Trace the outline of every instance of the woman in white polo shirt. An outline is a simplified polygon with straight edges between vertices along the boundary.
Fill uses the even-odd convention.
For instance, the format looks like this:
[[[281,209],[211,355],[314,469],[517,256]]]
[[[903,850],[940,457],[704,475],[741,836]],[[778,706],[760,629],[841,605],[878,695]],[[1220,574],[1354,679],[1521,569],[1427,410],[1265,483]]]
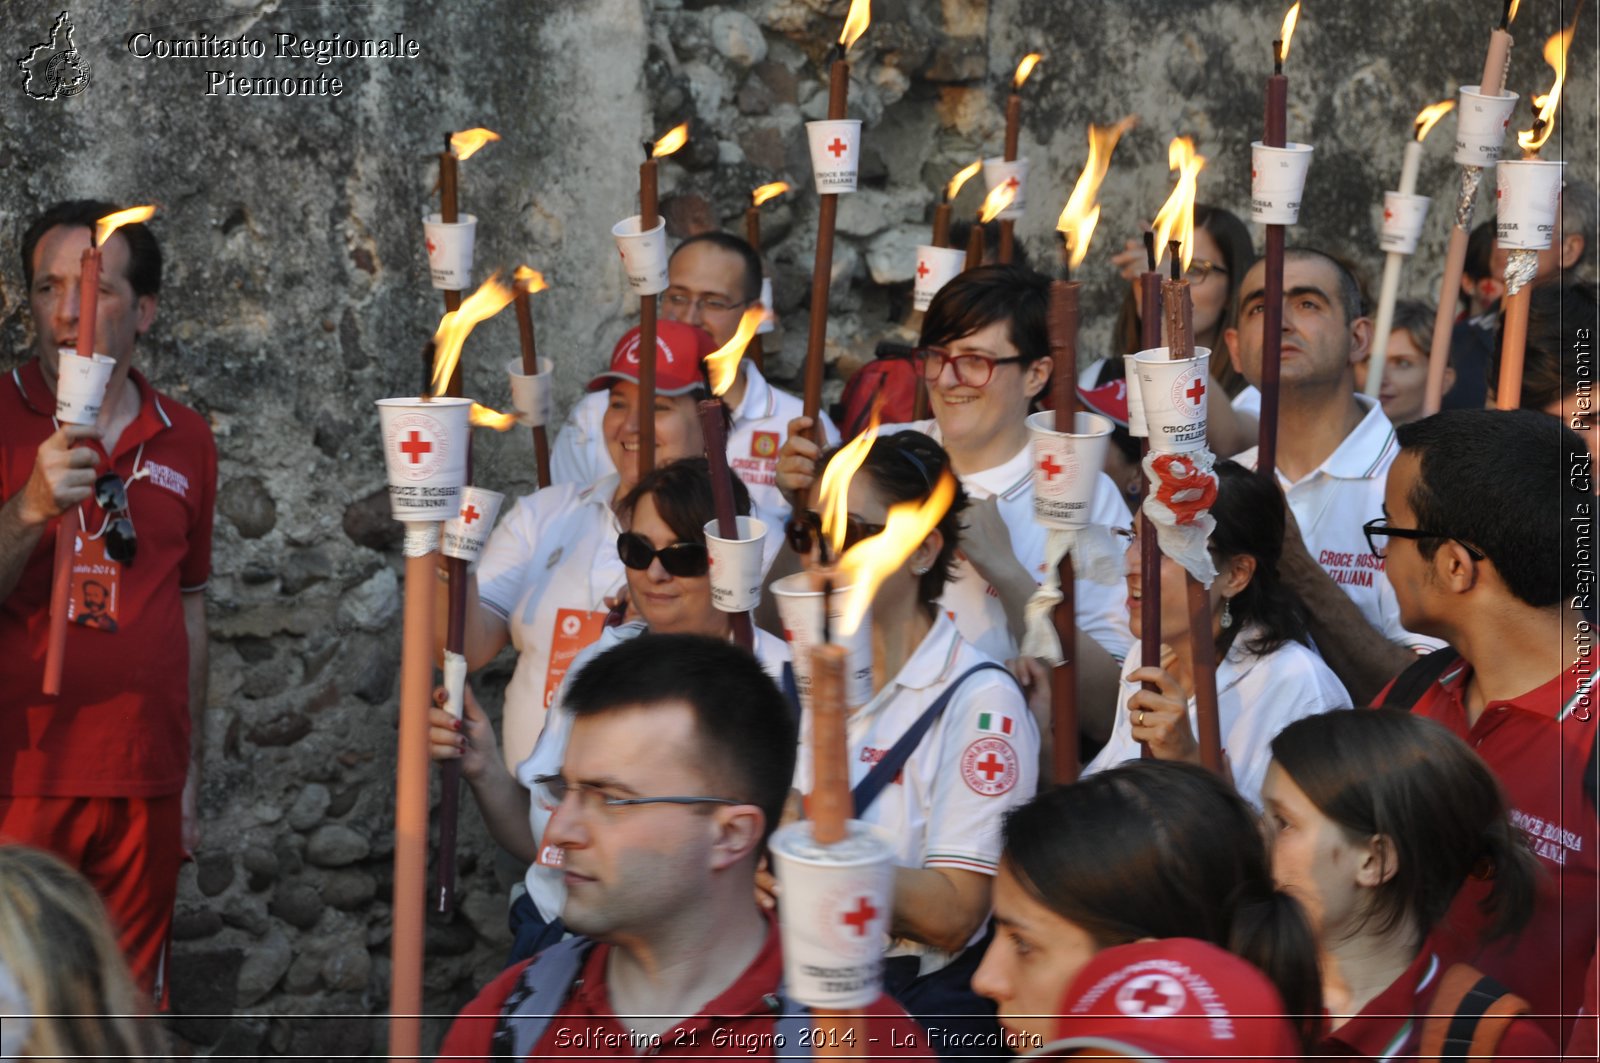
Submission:
[[[1138,640],[1128,650],[1111,739],[1084,770],[1085,776],[1141,756],[1140,743],[1148,743],[1155,758],[1199,762],[1193,691],[1193,638],[1210,638],[1216,649],[1216,681],[1222,743],[1239,794],[1259,809],[1272,738],[1295,719],[1352,705],[1346,690],[1310,645],[1301,606],[1277,574],[1285,526],[1285,508],[1281,491],[1230,460],[1216,465],[1220,488],[1210,513],[1216,520],[1209,547],[1219,573],[1210,589],[1211,613],[1207,631],[1191,632],[1184,570],[1175,561],[1162,557],[1160,634],[1165,658],[1156,667],[1143,667]],[[1129,547],[1128,612],[1136,637],[1142,630],[1142,588],[1135,540]],[[1156,682],[1158,691],[1143,690],[1143,681]]]
[[[986,929],[1001,843],[1000,826],[1003,813],[1034,795],[1040,737],[1018,687],[1004,668],[964,639],[952,618],[937,606],[956,560],[965,495],[958,486],[953,504],[901,569],[888,575],[870,606],[876,694],[864,705],[852,709],[847,721],[851,784],[856,792],[858,818],[882,826],[895,841],[897,865],[885,989],[916,1017],[936,1017],[947,1030],[962,1026],[952,1015],[973,1015],[974,1033],[997,1033],[991,1007],[971,992],[968,982]],[[891,506],[924,501],[950,469],[945,450],[923,433],[907,431],[877,439],[851,483],[849,512],[857,535],[880,532]],[[795,785],[803,793],[811,789],[810,727],[803,722]],[[944,708],[917,741],[906,737],[921,718],[942,699]],[[878,768],[882,787],[864,808],[864,783],[882,761],[899,768]]]

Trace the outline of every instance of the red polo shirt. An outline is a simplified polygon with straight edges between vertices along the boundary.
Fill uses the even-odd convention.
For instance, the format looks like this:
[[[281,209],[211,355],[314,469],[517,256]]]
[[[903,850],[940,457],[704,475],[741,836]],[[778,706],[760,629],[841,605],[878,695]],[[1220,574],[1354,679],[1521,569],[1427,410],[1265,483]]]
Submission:
[[[0,604],[0,705],[6,724],[0,728],[0,796],[152,797],[182,791],[189,757],[188,656],[181,593],[203,589],[209,578],[217,463],[215,445],[207,423],[197,413],[158,393],[136,369],[130,377],[142,396],[139,414],[122,434],[112,455],[90,440],[100,459],[99,472],[114,470],[128,483],[128,507],[138,540],[134,564],[119,566],[117,631],[68,625],[61,696],[52,699],[41,694],[57,521],[47,526],[16,587]],[[35,359],[0,378],[0,502],[22,491],[34,467],[38,446],[55,431],[53,396]],[[92,498],[80,506],[87,533],[99,530],[105,515]],[[145,475],[130,481],[136,461]]]
[[[1447,966],[1432,949],[1425,946],[1404,973],[1337,1030],[1325,1032],[1311,1058],[1324,1058],[1384,1061],[1416,1058],[1419,1052],[1424,1018],[1429,1012]],[[1493,1058],[1500,1061],[1546,1061],[1556,1054],[1555,1046],[1537,1024],[1524,1018],[1510,1022]]]
[[[781,939],[775,916],[767,914],[768,932],[763,947],[745,971],[718,997],[706,1004],[701,1013],[685,1020],[646,1044],[618,1019],[609,996],[605,970],[611,946],[599,943],[589,952],[574,988],[542,1035],[530,1058],[624,1058],[640,1056],[687,1058],[771,1058],[781,1053],[774,1047],[775,1015],[768,999],[782,981]],[[500,1010],[531,960],[508,967],[462,1010],[441,1045],[437,1060],[474,1060],[488,1058]],[[923,1030],[888,997],[882,996],[866,1010],[866,1044],[849,1049],[850,1054],[875,1058],[931,1056]]]
[[[1474,748],[1493,770],[1507,792],[1514,822],[1525,832],[1543,870],[1532,919],[1517,937],[1481,945],[1488,921],[1478,907],[1491,883],[1469,879],[1430,941],[1447,963],[1468,962],[1529,1001],[1549,1036],[1558,1044],[1565,1041],[1570,1018],[1581,1004],[1584,977],[1597,943],[1597,813],[1584,792],[1582,779],[1596,736],[1594,697],[1600,697],[1590,662],[1581,662],[1532,691],[1510,700],[1489,702],[1475,724],[1469,725],[1464,698],[1471,667],[1464,662],[1449,669],[1412,710],[1444,725]]]

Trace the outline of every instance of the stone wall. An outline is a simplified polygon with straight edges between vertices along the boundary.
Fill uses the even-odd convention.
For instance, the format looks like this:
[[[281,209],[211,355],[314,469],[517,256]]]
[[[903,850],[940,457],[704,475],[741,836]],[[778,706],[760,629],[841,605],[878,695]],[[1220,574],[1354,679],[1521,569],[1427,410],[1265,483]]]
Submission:
[[[27,101],[16,86],[0,114],[0,230],[18,233],[39,204],[74,195],[156,202],[169,263],[161,315],[140,356],[154,381],[210,418],[221,449],[205,787],[206,844],[182,878],[173,966],[175,1006],[200,1054],[330,1055],[382,1049],[386,1002],[400,561],[399,528],[388,517],[372,400],[418,388],[421,349],[442,308],[425,275],[420,228],[444,131],[486,124],[505,138],[462,166],[462,208],[480,215],[479,264],[533,264],[554,286],[533,301],[543,354],[555,358],[562,400],[572,398],[634,315],[609,238],[611,222],[634,211],[639,143],[688,118],[691,144],[662,167],[673,224],[738,226],[751,187],[782,178],[800,187],[765,208],[763,223],[784,331],[767,344],[778,377],[795,378],[804,347],[815,212],[801,122],[825,112],[824,64],[847,0],[606,0],[534,4],[471,0],[429,8],[392,2],[281,11],[272,3],[118,5],[99,0],[71,9],[92,82],[78,97],[52,102]],[[1242,212],[1278,9],[1253,2],[877,0],[874,25],[852,55],[851,115],[866,120],[862,192],[842,202],[831,292],[829,360],[862,358],[905,308],[913,259],[938,189],[964,163],[999,149],[1005,79],[1026,50],[1048,55],[1027,88],[1022,145],[1035,174],[1020,237],[1036,263],[1055,262],[1054,220],[1085,158],[1084,123],[1140,114],[1111,167],[1096,246],[1083,270],[1087,348],[1103,345],[1122,293],[1106,257],[1167,195],[1167,139],[1192,132],[1210,163],[1200,179],[1201,199]],[[1398,5],[1359,0],[1309,8],[1290,54],[1290,136],[1317,145],[1298,241],[1341,249],[1375,272],[1380,193],[1395,183],[1412,114],[1476,77],[1498,3]],[[460,916],[429,931],[427,1009],[447,1016],[499,968],[507,880],[469,800],[463,818]],[[1556,141],[1545,152],[1593,180],[1595,164],[1593,25],[1581,30]],[[1455,180],[1447,122],[1428,145],[1419,188],[1437,203],[1405,290],[1432,299]],[[271,58],[275,31],[307,38],[416,38],[416,60],[339,59],[324,67]],[[125,42],[144,29],[162,38],[242,35],[266,42],[267,59],[136,59]],[[1524,0],[1509,84],[1526,96],[1549,85],[1539,48],[1561,19],[1556,0]],[[517,352],[508,314],[481,327],[468,345],[467,393],[506,406],[501,364]],[[288,99],[205,96],[210,69],[251,77],[337,75],[343,95]],[[478,482],[517,493],[533,485],[526,432],[477,437]],[[13,257],[0,261],[0,350],[22,352],[30,338],[20,271]],[[12,53],[46,36],[58,7],[8,3],[5,24]],[[511,665],[502,657],[477,683],[492,710]],[[972,188],[957,209],[974,211],[982,191]]]

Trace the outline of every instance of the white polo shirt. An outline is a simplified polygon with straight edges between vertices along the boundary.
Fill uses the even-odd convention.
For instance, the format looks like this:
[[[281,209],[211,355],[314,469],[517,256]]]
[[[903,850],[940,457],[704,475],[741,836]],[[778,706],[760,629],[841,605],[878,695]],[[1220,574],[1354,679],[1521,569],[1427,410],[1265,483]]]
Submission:
[[[741,363],[745,381],[745,395],[733,414],[727,449],[729,465],[749,489],[756,516],[779,535],[791,511],[775,483],[777,459],[790,420],[803,414],[803,400],[771,385],[752,362]],[[614,471],[603,437],[602,422],[609,399],[606,391],[587,394],[573,406],[554,443],[551,460],[552,482],[586,485]],[[829,446],[839,441],[839,432],[825,413],[819,414]]]
[[[1000,826],[1004,813],[1034,797],[1041,737],[1016,682],[999,670],[985,670],[963,681],[938,721],[928,730],[897,778],[884,788],[862,818],[885,829],[894,841],[897,865],[912,868],[950,868],[995,876],[1002,845]],[[990,658],[962,638],[955,625],[942,613],[898,674],[865,705],[853,711],[848,721],[849,781],[854,789],[955,678]],[[956,955],[905,939],[893,939],[886,954],[920,956],[922,974],[930,973],[948,964]],[[809,710],[803,719],[795,788],[808,794],[813,784]]]
[[[1241,631],[1217,668],[1218,712],[1222,744],[1229,761],[1237,792],[1259,810],[1262,805],[1260,791],[1271,756],[1270,741],[1287,725],[1300,718],[1332,710],[1352,708],[1351,699],[1338,679],[1315,651],[1290,640],[1266,656],[1256,656],[1245,649],[1253,630]],[[1126,678],[1140,667],[1140,646],[1137,639],[1126,653],[1112,734],[1105,747],[1083,770],[1084,777],[1141,756],[1140,744],[1132,737],[1128,700],[1139,686]],[[1198,738],[1197,709],[1193,698],[1189,703],[1190,730]]]
[[[619,644],[646,633],[649,628],[641,621],[634,621],[614,628],[608,628],[576,658],[563,681],[560,692],[530,755],[515,768],[516,779],[530,792],[529,813],[533,837],[542,850],[544,833],[555,810],[532,794],[535,777],[560,773],[574,718],[565,705],[565,696],[572,677],[598,655]],[[562,869],[535,862],[526,870],[524,882],[529,895],[547,923],[559,915],[566,899]],[[791,660],[788,644],[761,629],[755,629],[755,655],[768,675],[781,686],[783,665]]]
[[[1443,647],[1444,642],[1408,631],[1401,626],[1398,601],[1384,573],[1384,560],[1372,554],[1361,527],[1367,522],[1382,515],[1386,476],[1399,450],[1393,427],[1375,399],[1357,393],[1356,400],[1366,412],[1362,420],[1319,467],[1294,484],[1278,469],[1276,473],[1310,554],[1355,603],[1370,624],[1392,642],[1420,653]],[[1257,448],[1251,447],[1233,459],[1249,469],[1256,468]]]
[[[556,485],[518,499],[491,534],[476,572],[481,603],[508,623],[512,645],[519,651],[516,667],[505,694],[501,743],[506,764],[512,769],[529,755],[562,679],[582,650],[601,635],[607,608],[603,599],[618,594],[626,574],[615,547],[620,528],[609,506],[619,480],[614,472],[592,486]]]
[[[996,498],[999,511],[1008,529],[1013,553],[1037,583],[1044,581],[1048,529],[1036,520],[1033,509],[1032,448],[1031,441],[1006,463],[959,478],[971,499]],[[992,658],[1003,661],[1017,656],[1018,647],[1010,632],[1002,603],[993,587],[963,558],[958,560],[939,605],[954,617],[963,637]],[[1080,578],[1075,585],[1075,616],[1078,626],[1119,661],[1132,635],[1125,606],[1127,591],[1123,581],[1109,586]],[[1110,528],[1130,526],[1131,516],[1114,482],[1101,471],[1091,501],[1090,522]],[[930,420],[884,427],[884,433],[911,430],[923,432],[942,444],[943,440],[936,421]]]

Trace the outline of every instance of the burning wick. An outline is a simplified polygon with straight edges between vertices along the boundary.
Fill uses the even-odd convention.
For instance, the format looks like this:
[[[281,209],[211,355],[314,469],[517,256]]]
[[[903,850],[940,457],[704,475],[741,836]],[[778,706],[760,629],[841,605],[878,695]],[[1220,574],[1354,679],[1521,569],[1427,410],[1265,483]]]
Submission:
[[[1155,273],[1157,269],[1156,244],[1154,231],[1147,231],[1142,235],[1147,259],[1147,272]]]
[[[1280,40],[1274,40],[1273,45],[1273,53],[1274,57],[1273,68],[1274,75],[1281,75],[1283,71],[1283,42]]]
[[[830,622],[831,600],[833,592],[833,581],[831,575],[823,577],[823,604],[821,628],[821,643],[825,645],[831,642]]]
[[[1181,245],[1178,240],[1169,241],[1168,247],[1170,279],[1174,282],[1180,281],[1182,268],[1180,260],[1181,252]]]

